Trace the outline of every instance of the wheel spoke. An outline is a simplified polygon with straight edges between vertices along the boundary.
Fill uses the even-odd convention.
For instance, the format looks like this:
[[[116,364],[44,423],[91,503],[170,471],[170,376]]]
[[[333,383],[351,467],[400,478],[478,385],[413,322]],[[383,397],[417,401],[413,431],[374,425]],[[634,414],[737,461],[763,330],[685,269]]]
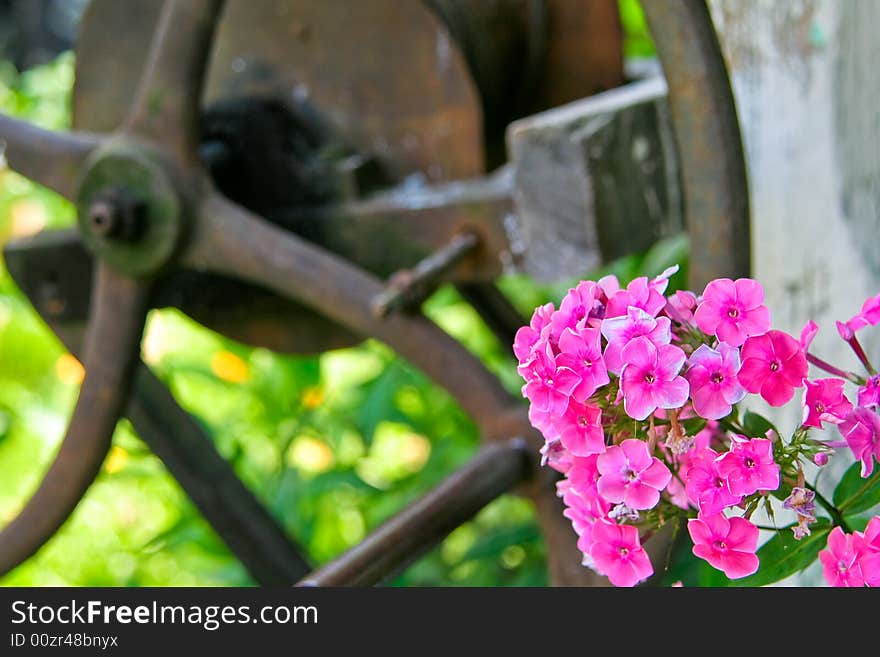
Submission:
[[[35,182],[53,190],[69,200],[75,200],[78,180],[84,163],[89,155],[102,141],[101,137],[86,133],[63,133],[46,130],[0,113],[0,139],[3,156],[10,168]]]
[[[90,314],[90,323],[84,350],[85,379],[65,437],[55,458],[39,487],[16,518],[0,534],[0,574],[7,572],[35,553],[64,523],[97,475],[110,446],[117,419],[127,399],[132,369],[137,359],[149,292],[149,285],[124,276],[104,265],[99,265],[95,276]]]
[[[199,423],[179,405],[168,389],[140,362],[135,371],[133,386],[125,412],[136,432],[162,461],[200,511],[257,582],[262,585],[290,585],[309,571],[309,565],[302,553],[271,514],[242,482]],[[87,317],[89,282],[92,260],[85,252],[75,233],[55,231],[13,242],[4,248],[6,263],[11,276],[49,326],[75,356],[82,357],[83,326]],[[164,280],[150,300],[152,306],[159,307],[168,283]]]
[[[512,347],[516,333],[527,321],[513,304],[499,288],[494,283],[472,282],[465,282],[455,285],[460,295],[473,307],[509,354],[512,358]]]
[[[688,231],[690,235],[689,283],[693,289],[701,289],[709,280],[722,276],[737,277],[748,276],[750,267],[750,219],[745,161],[733,94],[706,0],[653,0],[642,4],[646,19],[657,48],[669,89],[669,100],[680,160]]]
[[[459,343],[422,315],[396,315],[382,319],[376,318],[371,312],[371,300],[383,290],[382,282],[340,258],[289,233],[215,194],[211,194],[202,202],[192,244],[182,257],[183,264],[195,269],[213,271],[261,285],[281,295],[297,300],[361,335],[374,337],[385,342],[451,393],[489,436],[498,435],[492,428],[519,405],[482,363]]]
[[[281,586],[291,584],[308,572],[309,566],[301,552],[269,512],[242,482],[228,462],[220,455],[211,439],[193,418],[177,402],[165,386],[142,363],[135,373],[133,392],[125,413],[139,435],[163,462],[218,534],[259,584]]]
[[[202,89],[214,34],[225,0],[165,0],[153,38],[136,97],[124,126],[124,130],[156,141],[181,164],[191,166],[198,162],[197,148],[199,135],[198,123]]]
[[[497,443],[483,448],[473,459],[451,475],[429,493],[382,525],[359,544],[335,560],[316,571],[299,583],[303,586],[370,586],[388,579],[442,540],[454,529],[469,519],[487,504],[529,476],[530,469],[529,448],[524,440],[514,439],[504,443]]]

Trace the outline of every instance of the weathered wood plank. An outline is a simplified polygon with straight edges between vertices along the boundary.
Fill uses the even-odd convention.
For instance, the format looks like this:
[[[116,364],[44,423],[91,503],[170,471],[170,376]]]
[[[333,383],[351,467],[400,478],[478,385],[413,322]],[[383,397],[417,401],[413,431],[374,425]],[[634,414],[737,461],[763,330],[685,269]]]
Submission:
[[[681,231],[683,224],[677,161],[666,101],[666,84],[661,78],[649,78],[514,122],[508,129],[508,147],[514,168],[514,197],[525,250],[523,269],[542,280],[555,280],[583,273],[608,260],[649,247],[660,238]]]

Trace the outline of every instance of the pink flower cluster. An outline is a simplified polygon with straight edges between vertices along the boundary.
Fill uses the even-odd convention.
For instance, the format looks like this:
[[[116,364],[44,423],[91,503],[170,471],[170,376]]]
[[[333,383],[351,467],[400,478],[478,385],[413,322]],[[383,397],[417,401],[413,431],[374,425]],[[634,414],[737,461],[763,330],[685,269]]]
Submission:
[[[585,562],[618,586],[632,586],[654,574],[642,541],[667,522],[687,518],[693,553],[734,579],[757,572],[759,530],[748,518],[784,480],[796,488],[784,505],[798,514],[795,539],[807,535],[815,516],[810,489],[804,488],[802,460],[825,463],[832,445],[805,437],[810,427],[821,428],[825,422],[837,424],[868,477],[880,455],[880,377],[873,372],[860,388],[856,408],[844,397],[844,381],[859,378],[827,365],[843,377],[808,380],[808,361],[828,365],[807,353],[817,326],[810,322],[799,339],[772,327],[761,284],[751,279],[715,279],[707,285],[701,296],[683,290],[667,295],[668,280],[677,266],[652,279],[641,277],[622,287],[614,276],[583,282],[568,291],[557,310],[551,302],[536,309],[528,326],[519,329],[513,346],[532,424],[544,435],[543,461],[564,475],[558,486]],[[804,420],[787,446],[773,430],[754,436],[740,420],[737,405],[751,392],[775,407],[789,403],[798,388],[803,388]],[[880,296],[862,314],[840,326],[855,329],[880,321]]]
[[[847,587],[880,586],[880,516],[875,516],[868,524],[864,532],[855,532],[847,535],[840,527],[836,527],[830,532],[827,548],[818,554],[826,581],[833,586]]]

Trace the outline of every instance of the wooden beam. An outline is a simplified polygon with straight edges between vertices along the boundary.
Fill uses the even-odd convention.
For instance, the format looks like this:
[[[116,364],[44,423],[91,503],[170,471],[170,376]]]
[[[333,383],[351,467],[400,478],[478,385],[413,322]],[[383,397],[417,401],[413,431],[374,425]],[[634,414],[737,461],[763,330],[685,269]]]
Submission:
[[[640,81],[516,121],[507,130],[508,149],[514,168],[514,196],[521,238],[526,247],[522,266],[527,272],[546,282],[579,275],[622,255],[644,250],[659,239],[683,230],[677,161],[666,100],[666,84],[660,77]]]

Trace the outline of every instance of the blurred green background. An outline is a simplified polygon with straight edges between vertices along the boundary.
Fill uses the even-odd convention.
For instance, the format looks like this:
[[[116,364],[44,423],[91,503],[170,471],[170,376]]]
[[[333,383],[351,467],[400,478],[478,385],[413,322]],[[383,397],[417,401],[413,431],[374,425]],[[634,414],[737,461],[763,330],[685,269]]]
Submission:
[[[143,357],[185,408],[200,419],[224,456],[317,565],[358,543],[371,529],[436,484],[473,454],[479,444],[476,428],[448,396],[383,345],[369,340],[357,347],[310,357],[287,357],[243,346],[202,328],[175,310],[153,311],[142,346]],[[248,585],[253,581],[204,520],[160,462],[122,420],[100,477],[65,526],[38,555],[0,580],[6,586],[82,585],[97,586]],[[0,526],[12,518],[39,482],[63,435],[84,371],[44,325],[3,269],[0,273]],[[499,498],[395,580],[396,585],[545,585],[544,547],[528,501],[512,496]],[[51,63],[20,74],[10,64],[0,64],[0,110],[52,129],[67,128],[75,59],[68,52]],[[73,224],[73,208],[59,197],[4,169],[0,171],[0,242]],[[473,351],[516,393],[520,387],[508,345],[500,345],[471,308],[448,287],[438,292],[426,305],[426,313]],[[619,261],[609,268],[623,279],[659,271],[686,258],[686,242],[680,239],[658,244],[649,253]],[[542,288],[521,277],[507,277],[499,283],[526,316],[538,304],[558,299],[573,281]],[[651,46],[633,1],[622,1],[630,55],[650,54]]]

